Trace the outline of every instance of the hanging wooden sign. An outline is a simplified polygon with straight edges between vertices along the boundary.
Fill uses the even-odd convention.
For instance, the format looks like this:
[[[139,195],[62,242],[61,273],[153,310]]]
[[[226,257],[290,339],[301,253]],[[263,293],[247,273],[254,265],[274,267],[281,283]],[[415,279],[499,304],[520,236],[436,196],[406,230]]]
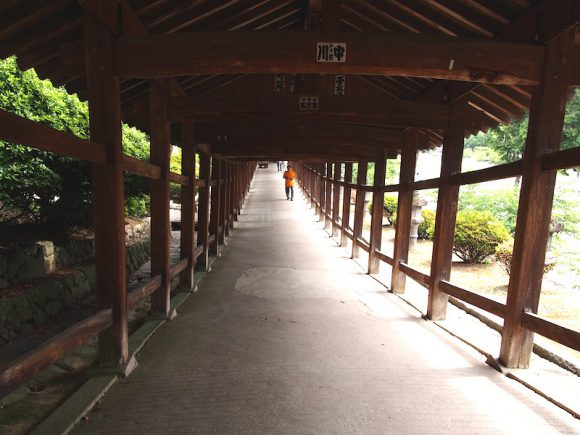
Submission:
[[[317,62],[335,62],[342,63],[346,62],[346,54],[347,56],[346,47],[346,43],[328,42],[317,42],[317,53],[316,58]]]
[[[285,86],[285,78],[284,74],[276,73],[275,75],[275,79],[274,88],[275,92],[284,92]]]
[[[346,76],[343,74],[337,74],[339,75],[335,75],[335,80],[334,93],[335,95],[344,96],[345,94],[345,86]]]
[[[319,110],[319,100],[318,96],[300,96],[299,101],[299,110],[302,111],[315,111]]]

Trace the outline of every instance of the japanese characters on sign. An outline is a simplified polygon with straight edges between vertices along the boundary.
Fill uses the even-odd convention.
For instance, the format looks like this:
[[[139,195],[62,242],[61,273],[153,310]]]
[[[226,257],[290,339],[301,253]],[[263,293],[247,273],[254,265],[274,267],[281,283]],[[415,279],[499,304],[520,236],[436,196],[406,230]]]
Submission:
[[[284,74],[276,73],[275,76],[274,90],[277,92],[283,92],[285,87],[285,78]]]
[[[299,110],[302,111],[317,111],[319,108],[319,100],[318,96],[300,96],[299,101]]]
[[[338,74],[340,75],[335,75],[335,79],[334,94],[337,95],[344,96],[345,94],[345,75],[343,74]]]
[[[346,43],[328,42],[318,42],[317,45],[317,54],[316,56],[317,62],[337,62],[342,63],[346,62]]]

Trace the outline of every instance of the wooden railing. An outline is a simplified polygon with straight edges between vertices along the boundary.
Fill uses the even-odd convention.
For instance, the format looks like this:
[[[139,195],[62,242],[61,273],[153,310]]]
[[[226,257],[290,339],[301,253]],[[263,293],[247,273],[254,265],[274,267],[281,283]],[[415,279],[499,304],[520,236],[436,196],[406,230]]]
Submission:
[[[120,155],[121,169],[158,182],[179,184],[182,188],[182,217],[181,258],[177,264],[169,266],[169,251],[164,251],[164,258],[157,257],[155,262],[168,265],[161,273],[155,273],[147,283],[125,294],[126,290],[114,292],[122,301],[113,300],[113,306],[124,306],[126,311],[133,308],[144,298],[157,295],[161,291],[170,291],[164,289],[172,278],[179,276],[181,288],[192,288],[193,268],[197,265],[201,268],[207,267],[207,260],[211,246],[219,250],[222,243],[215,233],[210,234],[210,228],[217,228],[218,235],[228,234],[241,209],[255,170],[255,162],[244,162],[236,163],[220,159],[221,170],[219,180],[208,171],[203,172],[202,178],[197,178],[194,173],[195,159],[207,165],[211,163],[209,148],[203,145],[196,154],[195,144],[184,137],[184,160],[181,174],[170,172],[164,178],[162,165],[144,161],[125,155]],[[112,307],[103,307],[100,311],[74,324],[31,351],[2,365],[0,369],[0,397],[9,393],[19,385],[78,346],[110,327],[127,331],[127,316],[125,311],[118,321],[125,324],[115,325]],[[0,110],[0,139],[100,165],[108,164],[106,148],[98,142],[81,139],[69,134],[4,111]],[[167,238],[170,234],[155,227],[159,222],[152,219],[152,244],[155,237]],[[216,223],[210,222],[209,210],[218,208],[222,211],[210,219],[217,219]],[[117,343],[117,352],[127,353],[126,343]],[[195,204],[195,191],[194,187],[200,190],[200,202]],[[201,222],[193,222],[196,207]],[[107,277],[97,274],[97,282],[107,281]],[[169,203],[167,198],[165,214],[169,215]],[[97,233],[95,239],[111,236]],[[170,245],[168,240],[159,240],[158,243]],[[119,237],[123,234],[123,227],[117,233]],[[198,227],[197,238],[192,230]],[[215,188],[218,194],[210,195]],[[106,255],[99,261],[107,261]]]
[[[431,276],[409,266],[402,257],[391,257],[380,251],[380,248],[372,247],[368,241],[362,238],[361,228],[344,228],[338,221],[336,212],[332,210],[332,204],[320,197],[321,185],[330,186],[334,194],[339,194],[340,187],[354,190],[357,196],[371,191],[380,198],[386,192],[411,192],[415,190],[438,189],[440,185],[440,178],[429,179],[384,186],[377,186],[353,183],[352,180],[337,179],[325,176],[325,171],[306,163],[298,165],[299,181],[312,206],[320,210],[320,215],[343,233],[345,238],[351,239],[354,253],[359,248],[392,267],[421,285],[431,291],[434,284]],[[580,350],[580,332],[541,317],[531,312],[524,312],[521,316],[521,327],[576,350]],[[448,178],[450,185],[460,186],[491,181],[523,175],[523,160],[475,171],[453,174]],[[437,290],[498,317],[505,318],[509,308],[504,304],[453,284],[444,279],[437,282]],[[541,166],[546,171],[580,166],[580,147],[568,150],[555,152],[543,155]],[[351,209],[347,206],[338,217],[342,222],[345,218],[345,213],[351,213]],[[382,225],[374,225],[371,221],[371,230],[380,231]],[[358,210],[355,203],[355,216],[365,210]],[[360,166],[367,162],[359,162]]]

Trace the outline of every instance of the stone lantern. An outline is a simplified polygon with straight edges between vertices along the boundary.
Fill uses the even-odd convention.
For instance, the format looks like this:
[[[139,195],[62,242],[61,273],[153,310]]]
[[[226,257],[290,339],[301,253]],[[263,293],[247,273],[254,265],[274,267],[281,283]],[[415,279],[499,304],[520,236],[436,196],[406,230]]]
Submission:
[[[422,207],[426,205],[427,202],[423,199],[419,197],[419,192],[415,191],[413,194],[412,207],[411,215],[410,238],[410,242],[409,247],[411,250],[415,248],[417,242],[418,236],[418,227],[424,220],[421,214]]]

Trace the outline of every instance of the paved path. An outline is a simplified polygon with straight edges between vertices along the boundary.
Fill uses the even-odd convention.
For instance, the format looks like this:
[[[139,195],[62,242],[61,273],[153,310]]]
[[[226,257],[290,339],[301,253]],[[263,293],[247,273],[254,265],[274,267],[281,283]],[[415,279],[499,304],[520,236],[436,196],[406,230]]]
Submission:
[[[205,433],[299,434],[508,433],[580,433],[578,421],[528,390],[485,365],[481,356],[432,324],[421,319],[418,313],[393,295],[388,294],[321,231],[298,193],[293,203],[285,200],[280,172],[261,169],[233,236],[196,294],[181,307],[177,318],[160,329],[139,355],[140,367],[127,379],[115,385],[102,402],[75,430],[80,434],[132,433],[136,434]]]

